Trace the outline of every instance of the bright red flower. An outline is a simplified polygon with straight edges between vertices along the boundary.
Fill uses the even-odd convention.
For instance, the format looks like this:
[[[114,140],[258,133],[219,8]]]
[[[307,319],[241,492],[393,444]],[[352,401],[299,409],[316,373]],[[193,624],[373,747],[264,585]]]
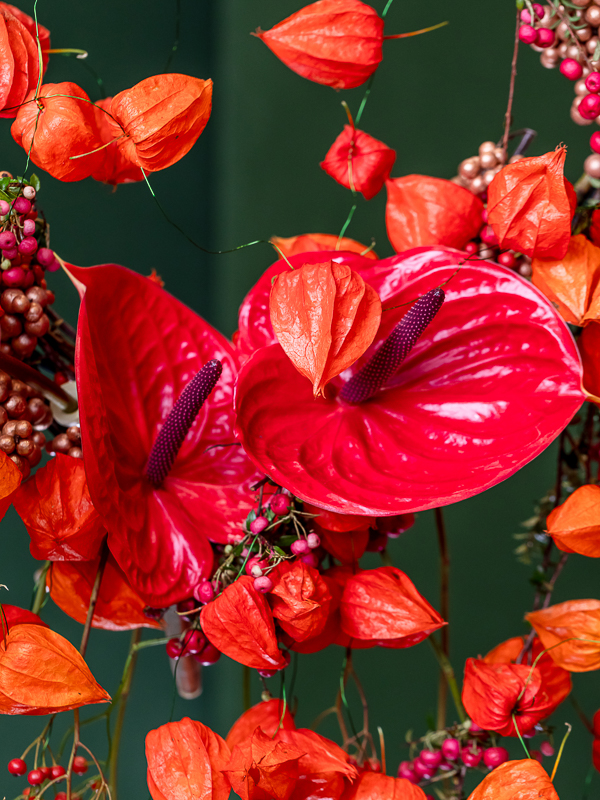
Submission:
[[[341,513],[389,516],[452,503],[474,495],[507,478],[542,451],[566,425],[582,402],[580,360],[570,333],[551,305],[522,278],[489,262],[465,263],[460,254],[443,248],[422,248],[361,268],[361,277],[378,291],[384,308],[381,325],[372,347],[355,365],[330,383],[331,396],[313,398],[311,385],[298,373],[279,345],[262,348],[246,361],[239,375],[236,391],[237,429],[246,452],[265,473],[305,501]],[[405,305],[430,292],[449,280],[445,301],[395,374],[373,397],[356,405],[334,396],[358,373],[407,312]],[[239,344],[246,348],[268,338],[268,330],[263,323],[264,284],[262,279],[243,305]],[[257,329],[251,334],[246,332],[254,320]]]
[[[268,594],[268,598],[274,618],[278,620],[280,627],[296,641],[301,642],[316,636],[323,631],[328,617],[331,597],[328,587],[318,571],[298,559],[293,562],[284,562],[268,574],[275,586]]]
[[[296,730],[281,730],[277,733],[276,740],[286,742],[304,752],[298,763],[298,778],[290,800],[308,800],[319,797],[323,800],[338,799],[358,774],[356,768],[350,764],[349,754],[332,741],[308,729],[298,729]]]
[[[355,128],[351,125],[345,125],[341,134],[337,137],[320,166],[327,174],[344,187],[361,193],[366,200],[370,200],[381,190],[389,175],[396,159],[396,153],[393,149],[361,130]]]
[[[18,624],[36,624],[45,627],[49,627],[38,615],[28,610],[16,606],[3,603],[1,606],[5,623],[8,624],[9,628]]]
[[[0,7],[0,117],[15,117],[21,104],[29,93],[37,87],[39,76],[39,59],[34,20],[14,6],[1,2]],[[47,66],[50,32],[40,24],[39,36],[42,53],[42,63],[44,72]]]
[[[272,236],[270,240],[288,258],[302,253],[326,251],[351,252],[364,255],[368,259],[377,260],[378,256],[373,250],[369,250],[367,246],[355,240],[344,237],[340,239],[338,235],[314,233],[285,238]]]
[[[369,542],[369,528],[365,527],[354,531],[340,532],[330,531],[322,528],[318,525],[314,526],[320,537],[322,547],[335,558],[345,564],[351,564],[355,563],[359,560],[366,550]]]
[[[101,518],[92,503],[87,484],[83,461],[58,453],[52,460],[37,470],[31,478],[20,486],[13,500],[17,512],[25,524],[31,540],[30,549],[33,557],[40,560],[89,561],[96,558],[106,534]]]
[[[68,267],[86,289],[79,317],[76,364],[84,457],[90,495],[108,530],[110,549],[132,586],[152,607],[163,607],[191,596],[195,587],[212,569],[213,555],[208,539],[223,542],[238,540],[243,523],[253,504],[249,487],[257,480],[256,472],[239,447],[211,447],[233,442],[232,393],[238,362],[233,346],[207,323],[149,279],[114,265],[86,268]],[[198,414],[164,482],[156,487],[144,472],[152,446],[171,409],[190,380],[212,358],[222,362],[222,377]]]
[[[364,640],[376,640],[382,645],[398,648],[413,646],[427,637],[430,633],[447,624],[429,603],[421,596],[408,576],[395,567],[381,567],[376,569],[362,571],[347,580],[341,600],[341,620],[342,630],[351,637]]]
[[[525,618],[533,627],[555,664],[571,672],[585,672],[600,669],[600,601],[595,599],[568,601],[525,614]]]
[[[31,91],[21,107],[11,128],[13,139],[30,155],[32,162],[59,180],[70,182],[84,179],[98,169],[103,158],[102,151],[94,152],[103,143],[98,130],[93,106],[84,90],[73,83],[65,82],[57,84],[46,84],[41,87],[36,102],[28,102],[34,99],[35,90]]]
[[[288,707],[284,712],[283,702],[277,698],[261,702],[244,712],[233,725],[226,738],[227,745],[232,749],[239,744],[250,737],[259,726],[267,736],[274,736],[278,729],[288,730],[294,730],[296,726]]]
[[[354,88],[364,83],[375,71],[382,59],[382,48],[384,23],[375,10],[359,0],[320,0],[303,8],[267,31],[258,30],[257,35],[282,62],[299,75],[317,83],[339,89]]]
[[[364,772],[357,783],[353,785],[352,790],[346,800],[426,800],[425,792],[418,786],[403,778],[395,778],[386,775],[369,772]]]
[[[543,766],[534,758],[506,762],[495,768],[487,775],[469,796],[468,800],[559,800],[557,793],[551,780]]]
[[[109,114],[113,98],[106,98],[96,101],[94,111],[99,134],[103,144],[111,143],[101,151],[102,155],[102,160],[98,168],[91,176],[95,180],[112,185],[124,184],[144,180],[144,175],[139,166],[128,159],[116,141],[122,133],[115,130],[114,122]]]
[[[387,180],[386,185],[388,196],[386,208],[386,224],[388,237],[396,252],[400,253],[414,247],[426,245],[442,245],[463,249],[466,244],[477,235],[483,224],[482,216],[483,202],[468,190],[449,181],[424,175],[408,175],[403,177]]]
[[[587,394],[592,396],[588,399],[592,399],[597,405],[600,401],[600,322],[592,322],[584,327],[578,340],[578,344],[582,360],[583,368],[583,390]]]
[[[376,523],[375,517],[370,516],[343,514],[331,511],[314,506],[309,503],[304,503],[304,510],[308,513],[315,515],[314,520],[321,528],[334,532],[349,532],[364,528],[374,527]]]
[[[525,158],[503,167],[488,187],[488,220],[496,235],[501,249],[513,249],[531,257],[559,259],[565,256],[571,235],[571,222],[575,209],[572,204],[574,193],[571,186],[569,191],[564,176],[564,163],[567,151],[564,146],[538,157]]]
[[[226,587],[222,594],[203,607],[201,614],[201,625],[206,636],[215,647],[229,657],[249,667],[260,669],[282,669],[286,664],[282,651],[278,649],[278,645],[272,613],[265,596],[254,589],[253,580],[250,576],[242,576],[238,580]]]

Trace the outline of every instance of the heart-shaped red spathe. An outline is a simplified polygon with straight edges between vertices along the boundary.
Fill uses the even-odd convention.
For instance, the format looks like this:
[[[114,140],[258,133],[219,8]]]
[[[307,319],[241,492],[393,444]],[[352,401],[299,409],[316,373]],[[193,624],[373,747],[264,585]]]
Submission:
[[[90,495],[108,530],[110,549],[132,585],[149,605],[163,607],[190,596],[200,580],[211,573],[213,558],[209,540],[225,542],[237,539],[252,502],[249,487],[260,477],[239,446],[217,447],[234,441],[232,397],[238,362],[234,347],[204,320],[149,279],[113,264],[88,268],[68,267],[74,276],[86,286],[79,317],[76,365],[84,456]],[[150,450],[165,419],[186,385],[208,360],[217,358],[223,365],[222,376],[194,422],[163,485],[155,488],[143,474]]]
[[[384,308],[381,327],[373,345],[358,362],[331,383],[340,386],[361,368],[406,312],[408,304],[445,281],[446,301],[393,378],[369,400],[357,406],[345,405],[334,396],[313,399],[310,382],[301,376],[277,344],[257,351],[241,369],[236,390],[237,429],[246,452],[265,473],[303,499],[336,512],[385,516],[441,506],[473,496],[509,477],[545,449],[568,422],[583,401],[580,360],[571,333],[545,298],[520,276],[490,262],[464,263],[464,256],[446,247],[420,248],[377,262],[360,273],[379,292]]]

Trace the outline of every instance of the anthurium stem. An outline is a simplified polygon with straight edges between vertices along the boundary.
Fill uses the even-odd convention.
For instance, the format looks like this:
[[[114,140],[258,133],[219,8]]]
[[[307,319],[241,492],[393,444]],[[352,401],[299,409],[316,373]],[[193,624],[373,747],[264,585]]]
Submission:
[[[99,595],[101,583],[108,556],[108,547],[105,540],[102,548],[97,571],[90,599],[86,621],[84,627],[80,648],[80,652],[83,658],[86,652],[90,634],[94,614]]]
[[[460,722],[465,722],[467,718],[462,702],[454,671],[450,661],[440,648],[440,646],[433,636],[430,636],[428,640],[430,643],[440,666],[444,674],[452,695],[453,699]]]
[[[51,565],[51,561],[46,561],[42,567],[36,587],[33,602],[31,607],[31,611],[38,615],[43,605],[46,592],[46,579],[47,573]]]
[[[449,588],[450,566],[446,529],[442,509],[437,507],[434,511],[440,558],[440,613],[445,621],[449,623]],[[446,716],[448,683],[443,668],[440,672],[438,695],[438,703],[437,726],[438,730],[444,729],[446,724]],[[445,625],[440,631],[441,643],[441,650],[445,657],[449,660],[449,625]]]
[[[112,739],[108,758],[109,782],[113,800],[116,800],[118,791],[117,782],[119,750],[127,703],[130,693],[132,681],[137,659],[141,634],[141,628],[134,630],[132,634],[129,653],[126,665],[126,670],[120,687],[119,706],[118,714]]]

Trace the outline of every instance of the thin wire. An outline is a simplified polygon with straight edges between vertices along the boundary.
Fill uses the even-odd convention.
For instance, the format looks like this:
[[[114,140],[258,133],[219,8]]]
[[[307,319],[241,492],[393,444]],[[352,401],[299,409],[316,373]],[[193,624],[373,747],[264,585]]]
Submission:
[[[175,35],[175,39],[165,65],[163,72],[167,73],[174,57],[179,47],[181,14],[181,0],[176,0],[176,14]]]

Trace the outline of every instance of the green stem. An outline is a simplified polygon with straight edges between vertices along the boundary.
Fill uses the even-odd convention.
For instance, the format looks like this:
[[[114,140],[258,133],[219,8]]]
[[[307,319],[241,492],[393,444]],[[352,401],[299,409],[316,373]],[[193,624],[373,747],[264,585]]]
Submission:
[[[46,561],[42,568],[36,588],[31,608],[32,613],[38,614],[43,606],[46,592],[46,575],[51,565],[51,561]]]
[[[342,239],[351,221],[355,211],[357,207],[356,202],[351,208],[347,218],[340,232],[336,246],[336,249],[338,249],[340,245]]]
[[[429,641],[440,666],[444,674],[452,695],[453,699],[460,722],[465,722],[467,718],[460,695],[453,668],[449,660],[442,650],[440,646],[431,635],[428,640]]]
[[[141,635],[141,629],[139,628],[134,630],[132,634],[129,654],[128,659],[128,669],[122,681],[122,687],[119,700],[119,709],[115,726],[108,758],[109,778],[109,784],[113,800],[117,800],[117,778],[119,750],[123,727],[127,703],[130,693],[133,676],[135,669]]]

